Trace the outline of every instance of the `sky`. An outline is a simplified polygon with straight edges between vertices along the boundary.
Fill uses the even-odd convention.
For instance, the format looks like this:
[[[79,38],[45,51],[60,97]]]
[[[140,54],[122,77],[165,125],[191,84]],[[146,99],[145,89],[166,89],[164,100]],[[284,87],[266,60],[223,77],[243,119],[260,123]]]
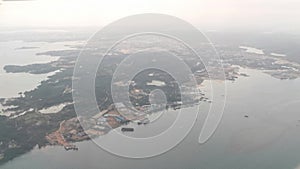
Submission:
[[[0,0],[0,27],[54,27],[103,26],[123,17],[135,14],[146,13],[161,13],[175,16],[185,20],[197,26],[207,29],[264,29],[270,31],[296,31],[300,30],[300,0],[26,0]]]

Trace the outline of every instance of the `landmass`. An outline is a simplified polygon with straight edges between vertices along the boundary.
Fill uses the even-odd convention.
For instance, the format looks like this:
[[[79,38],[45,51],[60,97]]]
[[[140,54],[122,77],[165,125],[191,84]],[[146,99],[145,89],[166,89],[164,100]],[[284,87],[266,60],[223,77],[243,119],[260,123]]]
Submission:
[[[112,78],[112,74],[117,67],[117,63],[136,50],[129,47],[124,47],[116,52],[111,54],[109,58],[105,60],[103,69],[97,73],[96,88],[96,96],[100,112],[89,118],[78,116],[75,112],[72,95],[72,81],[75,63],[82,47],[75,47],[71,50],[58,50],[36,54],[41,55],[60,56],[59,60],[48,63],[27,65],[23,66],[15,65],[8,65],[4,68],[6,72],[15,73],[19,73],[42,74],[57,71],[54,75],[49,76],[47,80],[43,81],[38,87],[30,91],[23,92],[20,97],[4,99],[0,99],[0,103],[5,107],[0,115],[0,165],[31,150],[36,146],[41,147],[49,145],[63,145],[67,150],[76,149],[71,143],[87,140],[91,137],[98,137],[107,133],[113,129],[134,121],[139,124],[147,124],[147,116],[132,113],[127,109],[124,111],[129,113],[125,116],[116,109],[110,91]],[[265,54],[260,51],[255,53],[251,53],[244,49],[240,49],[238,45],[234,48],[221,45],[215,45],[222,56],[223,68],[225,75],[225,79],[210,79],[204,67],[199,59],[187,56],[185,62],[191,67],[196,79],[199,84],[206,80],[227,80],[234,81],[241,76],[248,77],[248,75],[239,71],[240,67],[258,69],[278,79],[295,79],[300,77],[300,67],[299,63],[289,60],[282,56]],[[132,81],[129,89],[130,99],[136,109],[149,113],[154,113],[161,110],[170,108],[177,109],[183,106],[190,106],[204,101],[211,102],[203,93],[200,97],[190,97],[193,90],[188,84],[184,84],[189,94],[185,99],[188,102],[182,103],[175,80],[164,72],[152,69],[145,71],[135,77]],[[161,89],[166,93],[167,101],[166,106],[157,105],[156,109],[150,109],[149,94],[154,89]],[[42,110],[63,104],[68,103],[61,109],[57,112],[48,114],[42,113]],[[120,87],[127,86],[128,81],[119,81],[112,85]],[[87,130],[83,130],[80,122],[84,121],[89,126]],[[212,73],[219,74],[220,68],[215,66]],[[119,107],[127,107],[126,103],[117,103]]]
[[[36,49],[40,47],[35,47],[25,46],[23,47],[17,48],[14,50],[21,50],[32,49]]]
[[[33,64],[31,65],[20,66],[16,65],[8,65],[4,66],[4,70],[8,73],[22,73],[39,74],[44,74],[52,72],[58,69],[50,64]]]

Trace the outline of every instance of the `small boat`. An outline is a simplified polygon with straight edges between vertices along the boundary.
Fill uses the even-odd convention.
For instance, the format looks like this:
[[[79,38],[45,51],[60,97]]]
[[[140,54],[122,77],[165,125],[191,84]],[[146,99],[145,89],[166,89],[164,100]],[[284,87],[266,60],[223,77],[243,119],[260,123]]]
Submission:
[[[145,125],[151,122],[150,121],[149,119],[144,119],[142,120],[137,122],[138,125]]]
[[[134,130],[134,128],[122,128],[121,131],[124,132],[133,132]]]

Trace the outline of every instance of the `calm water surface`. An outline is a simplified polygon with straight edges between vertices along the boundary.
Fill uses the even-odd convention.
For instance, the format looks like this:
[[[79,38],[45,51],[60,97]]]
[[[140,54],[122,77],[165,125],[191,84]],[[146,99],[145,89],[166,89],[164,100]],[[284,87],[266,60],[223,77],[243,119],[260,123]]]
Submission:
[[[37,63],[46,63],[57,60],[60,57],[54,57],[42,55],[37,56],[36,53],[39,53],[54,50],[63,50],[71,48],[64,45],[71,43],[69,42],[59,42],[55,43],[41,42],[34,42],[12,41],[7,42],[0,42],[0,98],[8,98],[18,96],[18,93],[34,89],[41,81],[46,79],[49,74],[42,74],[36,75],[25,73],[7,73],[2,69],[6,65],[25,65]],[[35,47],[30,49],[20,49],[23,47]]]

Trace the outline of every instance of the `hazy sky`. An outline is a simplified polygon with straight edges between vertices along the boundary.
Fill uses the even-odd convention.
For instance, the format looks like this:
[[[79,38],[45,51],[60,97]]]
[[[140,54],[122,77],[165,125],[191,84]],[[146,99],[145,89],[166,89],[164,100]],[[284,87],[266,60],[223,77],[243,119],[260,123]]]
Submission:
[[[102,26],[119,18],[133,14],[144,13],[161,13],[173,15],[186,20],[197,26],[209,29],[232,28],[254,28],[272,31],[281,30],[292,30],[290,31],[300,30],[300,0],[36,0],[30,1],[4,0],[0,0],[0,26],[91,26]]]

